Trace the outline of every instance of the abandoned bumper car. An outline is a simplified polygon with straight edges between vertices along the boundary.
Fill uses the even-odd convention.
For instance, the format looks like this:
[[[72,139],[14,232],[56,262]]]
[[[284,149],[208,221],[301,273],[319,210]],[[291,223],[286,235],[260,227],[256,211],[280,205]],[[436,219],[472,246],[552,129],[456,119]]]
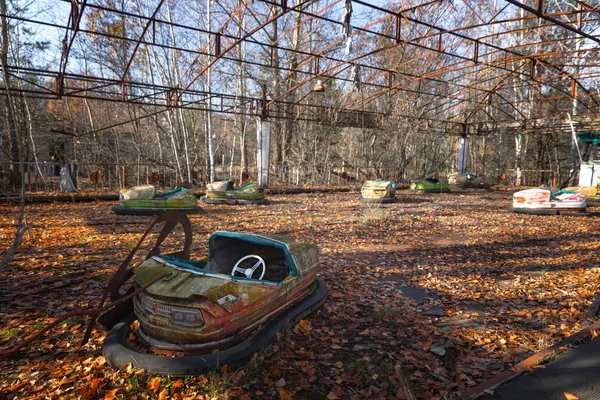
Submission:
[[[197,375],[225,364],[235,366],[249,360],[255,352],[267,346],[279,331],[296,322],[320,306],[324,301],[327,293],[324,281],[318,277],[318,251],[315,245],[296,242],[286,237],[228,232],[215,232],[210,236],[208,258],[196,261],[190,260],[191,227],[186,216],[180,213],[164,213],[153,223],[166,221],[155,249],[179,221],[186,232],[185,249],[181,252],[169,255],[160,255],[160,250],[153,250],[144,262],[130,272],[134,282],[130,293],[138,292],[133,299],[133,312],[114,325],[115,314],[99,321],[106,327],[113,325],[104,343],[103,353],[110,365],[118,369],[129,363],[150,372],[175,376]],[[136,350],[128,341],[134,319],[138,321],[136,332],[141,345],[148,353]],[[113,301],[120,296],[123,278],[112,279],[107,289]],[[118,312],[121,318],[124,310]]]
[[[600,207],[600,194],[596,187],[588,186],[576,186],[572,187],[567,187],[562,190],[565,191],[571,191],[582,194],[586,196],[586,207]]]
[[[121,215],[152,215],[159,214],[165,211],[174,210],[189,213],[196,213],[202,210],[197,205],[196,197],[186,189],[181,187],[159,194],[157,194],[154,186],[150,185],[142,185],[120,191],[120,198],[119,203],[112,206],[112,211]]]
[[[266,204],[264,189],[263,186],[253,184],[249,184],[238,189],[234,189],[232,181],[227,180],[213,183],[207,185],[206,195],[200,199],[204,202],[210,204]]]
[[[431,177],[427,177],[421,180],[413,181],[410,186],[410,190],[416,192],[449,192],[450,190],[447,181]]]
[[[395,201],[395,195],[396,183],[388,180],[370,180],[365,182],[361,190],[361,195],[358,201],[370,203],[391,203]]]
[[[447,175],[447,180],[450,187],[463,188],[478,188],[483,187],[483,183],[482,178],[473,173],[459,173],[455,172]]]
[[[527,214],[550,215],[564,215],[581,214],[586,215],[586,197],[584,194],[563,190],[552,193],[549,189],[535,188],[517,192],[513,194],[513,206],[509,207],[509,211]]]

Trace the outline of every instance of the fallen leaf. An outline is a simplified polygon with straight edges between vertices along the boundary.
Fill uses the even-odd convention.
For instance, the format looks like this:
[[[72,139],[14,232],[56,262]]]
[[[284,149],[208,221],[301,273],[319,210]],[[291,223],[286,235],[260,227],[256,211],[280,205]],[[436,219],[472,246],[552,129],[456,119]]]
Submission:
[[[570,393],[566,392],[563,393],[566,399],[567,400],[579,400],[579,397],[576,396]]]
[[[93,390],[97,389],[99,385],[102,380],[98,378],[94,378],[96,379],[92,379],[92,382],[91,386],[92,390]]]
[[[286,383],[285,379],[281,378],[276,382],[276,387],[283,387],[287,384]]]
[[[152,391],[158,391],[158,390],[160,387],[160,379],[159,377],[155,377],[150,380],[148,384],[148,389]]]
[[[173,389],[174,388],[181,388],[183,386],[183,382],[180,380],[178,380],[176,381],[172,384]]]
[[[311,330],[311,325],[309,321],[307,320],[301,320],[300,319],[299,324],[303,329],[307,330]]]
[[[159,400],[167,400],[169,392],[169,390],[165,388],[165,389],[162,390],[159,395]]]
[[[109,400],[110,400],[116,397],[116,393],[117,393],[119,389],[113,389],[106,392],[105,393],[104,399]]]

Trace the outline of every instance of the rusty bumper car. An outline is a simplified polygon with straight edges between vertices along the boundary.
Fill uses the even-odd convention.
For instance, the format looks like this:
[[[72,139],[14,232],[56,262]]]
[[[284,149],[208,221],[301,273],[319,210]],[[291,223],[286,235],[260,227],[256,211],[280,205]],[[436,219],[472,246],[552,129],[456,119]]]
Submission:
[[[361,190],[361,196],[359,197],[359,201],[369,203],[391,203],[395,201],[395,195],[396,183],[388,180],[370,180],[365,182]]]
[[[112,211],[120,215],[155,215],[167,211],[178,211],[188,213],[197,213],[202,210],[197,205],[196,197],[185,188],[179,187],[163,193],[157,194],[154,186],[150,185],[143,185],[121,190],[119,203],[112,206]]]
[[[231,204],[229,205],[242,204],[246,205],[253,204],[266,204],[264,187],[259,185],[249,184],[237,189],[234,189],[232,181],[222,181],[209,184],[207,184],[207,188],[206,195],[200,198],[204,203],[211,204]]]
[[[168,213],[159,217],[167,220],[158,240],[157,247],[175,225],[168,220],[175,218],[185,226],[186,238],[184,251],[174,254],[161,256],[159,250],[153,250],[147,259],[131,272],[134,289],[140,291],[133,298],[133,312],[111,328],[104,344],[103,353],[108,363],[115,368],[120,368],[129,363],[150,372],[175,376],[197,375],[225,364],[236,366],[250,359],[255,352],[267,346],[277,332],[294,323],[322,305],[327,293],[324,281],[318,277],[318,249],[312,244],[296,242],[288,237],[230,232],[214,232],[209,238],[209,256],[200,260],[190,260],[191,230],[189,221],[184,214]],[[146,353],[137,350],[126,341],[131,331],[130,324],[137,319],[136,333],[143,347],[156,351]],[[115,314],[100,322],[105,326]],[[148,286],[154,279],[163,278]],[[118,296],[113,285],[112,292]],[[160,356],[166,352],[170,357]]]
[[[469,188],[485,188],[482,178],[473,173],[460,173],[455,172],[447,175],[447,180],[449,188],[460,188],[464,189]]]

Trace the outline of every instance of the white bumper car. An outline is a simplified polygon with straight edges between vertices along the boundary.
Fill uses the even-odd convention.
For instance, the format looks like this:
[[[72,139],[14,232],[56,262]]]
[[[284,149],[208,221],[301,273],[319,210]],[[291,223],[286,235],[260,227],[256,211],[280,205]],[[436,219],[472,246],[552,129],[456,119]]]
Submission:
[[[509,207],[509,211],[527,214],[550,215],[561,215],[586,214],[586,195],[569,191],[561,191],[553,193],[550,190],[537,188],[534,189],[529,189],[517,192],[513,194],[513,206]]]

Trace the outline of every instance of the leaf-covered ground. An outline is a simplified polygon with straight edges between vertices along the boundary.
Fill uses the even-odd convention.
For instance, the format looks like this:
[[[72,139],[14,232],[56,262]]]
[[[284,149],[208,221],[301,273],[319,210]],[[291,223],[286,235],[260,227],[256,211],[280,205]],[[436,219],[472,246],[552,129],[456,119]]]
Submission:
[[[277,340],[240,371],[223,370],[203,376],[177,380],[133,370],[117,371],[107,366],[100,352],[105,331],[95,330],[89,344],[80,347],[86,320],[73,317],[16,355],[0,363],[0,398],[268,398],[325,399],[404,398],[403,380],[418,399],[451,398],[580,329],[583,317],[600,288],[598,261],[600,228],[596,218],[516,215],[506,211],[512,193],[471,190],[439,195],[398,192],[398,202],[380,207],[360,204],[357,193],[273,195],[268,206],[204,206],[204,213],[192,216],[195,255],[205,254],[208,237],[214,230],[226,230],[286,234],[318,245],[321,253],[321,274],[328,284],[329,296],[323,308],[278,336]],[[134,246],[153,218],[113,216],[109,202],[28,204],[28,222],[33,226],[10,264],[0,272],[0,353],[5,351],[62,313],[96,305],[111,272]],[[0,254],[4,253],[12,241],[18,207],[0,205]],[[416,301],[406,296],[410,289],[423,289],[430,294]]]

